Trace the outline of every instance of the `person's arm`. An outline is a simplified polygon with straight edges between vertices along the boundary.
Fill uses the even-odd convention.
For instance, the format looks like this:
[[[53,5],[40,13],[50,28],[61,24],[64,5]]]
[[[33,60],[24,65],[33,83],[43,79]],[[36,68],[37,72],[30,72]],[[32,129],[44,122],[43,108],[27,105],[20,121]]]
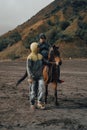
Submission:
[[[34,77],[33,71],[32,68],[32,60],[31,59],[27,59],[27,72],[30,79],[33,79]]]
[[[51,65],[51,64],[48,60],[44,59],[42,60],[44,65]]]

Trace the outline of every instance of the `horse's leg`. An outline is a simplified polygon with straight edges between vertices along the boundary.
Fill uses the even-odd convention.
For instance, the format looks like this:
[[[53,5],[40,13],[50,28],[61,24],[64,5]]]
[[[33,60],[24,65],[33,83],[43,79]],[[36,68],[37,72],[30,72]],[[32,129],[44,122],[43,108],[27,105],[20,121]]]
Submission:
[[[45,102],[47,105],[47,101],[48,91],[48,85],[46,83],[45,90]]]
[[[59,105],[57,95],[57,83],[54,83],[54,89],[55,101],[55,105],[58,106]]]

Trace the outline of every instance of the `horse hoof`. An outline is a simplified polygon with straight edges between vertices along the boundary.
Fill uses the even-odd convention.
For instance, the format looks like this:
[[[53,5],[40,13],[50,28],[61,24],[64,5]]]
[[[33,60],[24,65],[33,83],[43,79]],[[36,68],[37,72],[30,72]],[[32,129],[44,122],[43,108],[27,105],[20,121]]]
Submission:
[[[59,106],[59,103],[57,102],[54,104],[57,106]]]

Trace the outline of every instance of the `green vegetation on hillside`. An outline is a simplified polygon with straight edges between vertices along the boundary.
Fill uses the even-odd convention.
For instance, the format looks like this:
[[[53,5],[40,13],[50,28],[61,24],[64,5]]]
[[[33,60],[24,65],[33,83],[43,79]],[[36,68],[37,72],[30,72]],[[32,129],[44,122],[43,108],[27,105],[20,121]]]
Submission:
[[[0,40],[0,51],[1,51],[6,48],[13,45],[14,44],[21,40],[21,38],[20,34],[16,31],[17,32],[12,32],[9,36],[5,37],[1,37]]]
[[[0,51],[4,51],[5,50],[9,47],[10,50],[11,48],[11,46],[16,45],[14,44],[20,41],[21,41],[23,46],[26,49],[24,50],[29,49],[31,43],[39,40],[38,37],[41,32],[45,33],[47,37],[47,39],[50,43],[51,44],[55,44],[58,46],[60,46],[60,49],[62,57],[66,58],[73,57],[73,58],[80,57],[86,57],[87,59],[87,0],[56,0],[43,9],[30,19],[26,22],[16,28],[16,31],[11,31],[11,33],[8,33],[1,37],[0,38]],[[21,54],[15,54],[17,52],[13,52],[15,53],[11,55],[11,53],[7,55],[14,59],[14,57],[20,58],[21,56]],[[2,56],[1,54],[0,57]],[[25,51],[24,52],[25,54]],[[26,55],[27,57],[27,54]]]

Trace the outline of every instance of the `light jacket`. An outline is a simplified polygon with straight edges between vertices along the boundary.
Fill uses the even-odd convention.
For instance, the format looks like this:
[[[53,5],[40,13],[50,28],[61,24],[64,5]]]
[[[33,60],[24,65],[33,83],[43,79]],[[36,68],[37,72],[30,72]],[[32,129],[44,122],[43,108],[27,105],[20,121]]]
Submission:
[[[43,70],[44,64],[49,64],[48,61],[46,61],[44,60],[42,55],[39,53],[38,52],[38,44],[37,43],[33,43],[32,45],[31,43],[31,52],[27,58],[27,71],[29,78],[35,79],[39,79],[43,78]]]

